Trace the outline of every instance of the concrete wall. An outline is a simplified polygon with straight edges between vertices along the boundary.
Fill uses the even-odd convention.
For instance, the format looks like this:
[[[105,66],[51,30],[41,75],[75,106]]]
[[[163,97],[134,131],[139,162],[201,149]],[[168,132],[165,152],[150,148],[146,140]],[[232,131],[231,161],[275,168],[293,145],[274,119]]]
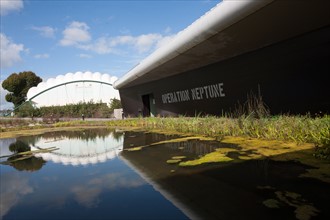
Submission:
[[[122,119],[123,117],[123,109],[121,108],[119,109],[114,109],[114,118],[117,119]]]
[[[121,99],[125,115],[136,116],[143,113],[145,109],[142,99],[142,95],[153,94],[154,115],[159,115],[163,116],[180,114],[193,116],[200,113],[219,115],[225,112],[233,111],[238,103],[243,103],[247,100],[247,96],[252,90],[255,95],[260,91],[264,101],[268,106],[272,114],[286,113],[299,114],[323,112],[329,112],[330,105],[329,100],[330,94],[328,76],[330,72],[330,28],[328,26],[309,33],[251,52],[217,63],[156,81],[120,90]],[[210,96],[213,88],[213,97]]]

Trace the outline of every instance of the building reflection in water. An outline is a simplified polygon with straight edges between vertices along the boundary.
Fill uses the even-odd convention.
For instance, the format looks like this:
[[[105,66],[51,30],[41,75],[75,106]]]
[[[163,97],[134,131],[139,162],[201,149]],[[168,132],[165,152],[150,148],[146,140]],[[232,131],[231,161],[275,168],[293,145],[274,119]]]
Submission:
[[[31,146],[31,151],[35,150],[46,149],[52,147],[60,148],[55,151],[47,153],[39,153],[35,154],[36,157],[40,157],[47,161],[51,161],[56,163],[60,163],[66,165],[71,165],[75,166],[80,165],[94,164],[107,161],[115,158],[122,151],[123,141],[123,135],[115,136],[114,133],[109,133],[109,136],[97,136],[90,139],[85,139],[80,137],[62,138],[56,137],[52,138],[46,137],[41,137],[35,144],[35,146]]]
[[[33,161],[18,161],[11,165],[17,170],[13,170],[8,165],[1,170],[1,196],[6,194],[6,199],[0,201],[6,215],[13,219],[18,212],[11,211],[19,202],[21,212],[26,214],[26,208],[30,211],[32,206],[37,210],[41,209],[39,201],[43,201],[46,206],[57,204],[56,208],[70,216],[75,216],[73,207],[91,217],[97,215],[102,219],[109,214],[109,207],[113,207],[111,213],[115,219],[134,213],[136,217],[155,219],[159,215],[173,219],[240,219],[276,219],[280,216],[293,215],[293,212],[288,213],[287,209],[278,210],[278,215],[270,216],[269,211],[262,202],[269,198],[269,191],[281,189],[288,191],[296,192],[296,185],[291,185],[306,168],[295,162],[287,162],[273,161],[269,159],[242,161],[237,161],[234,154],[228,156],[233,158],[234,162],[203,165],[194,167],[181,167],[176,164],[168,164],[168,160],[176,156],[184,156],[186,160],[196,159],[219,148],[230,148],[239,149],[238,146],[216,142],[199,140],[195,139],[177,142],[163,142],[181,137],[174,135],[169,135],[141,132],[114,132],[106,129],[100,130],[91,130],[68,132],[55,132],[33,137],[18,138],[16,142],[7,139],[7,147],[2,148],[1,154],[27,149],[35,150],[44,148],[55,147],[60,148],[54,152],[36,154],[35,157],[42,166],[47,162],[52,162],[50,166],[44,166],[44,172],[39,172],[39,175],[32,175],[28,172],[20,172],[22,167],[26,170],[40,168],[40,166],[31,165]],[[320,189],[325,194],[330,193],[328,185],[315,182],[315,187],[311,188],[309,184],[299,181],[300,195],[312,189]],[[325,209],[317,206],[322,211],[320,216],[329,216],[329,212]],[[55,210],[51,209],[46,214],[56,219]],[[117,207],[128,206],[130,211],[124,213]],[[64,205],[73,200],[77,202],[70,206]],[[142,146],[141,150],[129,151],[129,147],[138,149]],[[311,201],[318,202],[318,193]],[[241,212],[237,212],[236,207],[240,207]],[[162,144],[150,145],[158,142]],[[16,181],[21,181],[19,185]]]
[[[159,190],[157,184],[150,179],[145,178],[144,173],[133,172],[134,167],[126,166],[126,159],[121,156],[123,152],[124,132],[114,132],[103,130],[88,130],[76,132],[54,132],[27,138],[18,138],[15,143],[11,140],[11,144],[16,144],[14,149],[23,148],[27,150],[45,149],[51,147],[60,148],[54,152],[37,154],[33,157],[50,164],[44,167],[42,172],[34,170],[39,174],[35,175],[30,172],[23,172],[15,167],[20,161],[14,162],[15,170],[8,166],[4,166],[1,172],[1,197],[6,194],[6,199],[1,200],[0,204],[3,209],[0,217],[12,219],[59,219],[63,216],[73,218],[82,213],[85,219],[106,219],[110,217],[116,219],[131,219],[137,218],[156,219],[161,216],[165,219],[187,219],[181,208],[177,206],[172,197],[166,196],[166,192]],[[11,152],[7,144],[6,156]],[[139,136],[144,133],[135,133]],[[129,137],[131,133],[124,135]],[[17,181],[25,185],[16,183]]]

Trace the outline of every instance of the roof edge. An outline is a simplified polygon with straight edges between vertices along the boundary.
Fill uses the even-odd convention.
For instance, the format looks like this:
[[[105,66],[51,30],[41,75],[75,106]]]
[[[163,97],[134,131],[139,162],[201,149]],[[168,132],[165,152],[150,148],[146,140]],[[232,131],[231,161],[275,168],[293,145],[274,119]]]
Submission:
[[[248,0],[240,1],[224,0],[218,4],[213,8],[186,28],[177,34],[169,44],[158,49],[142,61],[136,66],[122,77],[114,82],[114,89],[120,89],[126,86],[131,82],[172,59],[204,41],[217,33],[218,33],[235,23],[251,14],[261,8],[274,1],[275,0]]]

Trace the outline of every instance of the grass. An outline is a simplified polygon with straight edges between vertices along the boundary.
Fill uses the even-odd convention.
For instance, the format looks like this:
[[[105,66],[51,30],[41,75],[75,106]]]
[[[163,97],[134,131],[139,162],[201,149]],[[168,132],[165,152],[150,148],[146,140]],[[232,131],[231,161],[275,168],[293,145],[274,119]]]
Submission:
[[[59,122],[51,124],[47,124],[43,123],[30,121],[19,119],[0,119],[0,123],[1,129],[0,134],[0,138],[12,138],[21,136],[36,135],[51,131],[68,130],[68,129],[73,130],[85,128],[107,127],[106,122],[104,121],[78,121],[80,120],[73,121]]]
[[[269,140],[276,140],[291,141],[297,143],[313,143],[317,146],[330,146],[330,116],[326,115],[322,117],[313,118],[309,116],[284,116],[279,116],[260,118],[238,117],[240,118],[220,117],[211,116],[203,117],[191,117],[163,118],[159,117],[151,118],[134,118],[107,122],[108,126],[123,127],[132,127],[181,133],[207,136],[208,137],[213,137],[219,140],[226,136],[232,136],[236,137],[241,136]]]
[[[315,152],[313,153],[316,158],[330,160],[330,116],[326,115],[319,117],[312,117],[308,115],[302,116],[291,116],[287,115],[273,116],[267,115],[263,117],[256,117],[251,114],[242,114],[236,118],[230,117],[218,117],[214,116],[198,117],[183,117],[185,116],[174,117],[132,118],[107,122],[108,126],[117,127],[143,128],[144,129],[162,133],[177,133],[187,135],[192,135],[210,137],[216,140],[223,140],[226,136],[234,137],[255,138],[261,140],[272,140],[292,142],[298,144],[309,143],[315,145]]]
[[[222,140],[225,136],[252,138],[267,140],[276,140],[293,142],[298,144],[305,143],[313,143],[316,147],[315,156],[324,159],[330,159],[330,116],[326,115],[322,117],[300,116],[289,116],[287,115],[273,116],[258,114],[257,117],[252,114],[241,114],[235,118],[226,116],[222,117],[209,116],[203,117],[183,117],[185,116],[174,117],[132,118],[123,120],[103,121],[83,121],[79,120],[75,121],[58,122],[53,124],[37,124],[33,126],[28,125],[26,121],[22,120],[0,120],[1,130],[1,138],[16,136],[33,133],[32,129],[37,131],[41,129],[49,129],[71,127],[101,126],[122,127],[138,128],[155,132],[178,133],[180,134],[210,137],[216,140]]]

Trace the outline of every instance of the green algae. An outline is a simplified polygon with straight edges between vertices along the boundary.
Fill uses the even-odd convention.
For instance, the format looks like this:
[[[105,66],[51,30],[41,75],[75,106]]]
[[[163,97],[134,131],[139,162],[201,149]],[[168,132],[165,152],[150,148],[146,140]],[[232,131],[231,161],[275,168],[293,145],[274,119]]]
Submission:
[[[306,170],[307,172],[303,174],[300,175],[300,177],[306,177],[318,179],[324,182],[330,183],[330,164],[320,164],[318,168],[312,169],[308,169]]]
[[[241,160],[263,159],[267,157],[275,161],[295,161],[299,162],[304,165],[310,166],[314,167],[305,171],[307,172],[302,174],[298,177],[304,178],[308,177],[320,180],[324,182],[330,183],[330,165],[328,161],[324,160],[320,160],[314,157],[312,153],[316,150],[314,144],[308,143],[299,144],[291,142],[284,141],[270,140],[265,140],[249,138],[239,137],[230,137],[226,136],[221,142],[231,144],[237,144],[241,148],[238,152],[241,154],[237,157]]]
[[[279,208],[279,204],[280,204],[278,200],[272,199],[268,199],[264,201],[263,202],[263,203],[266,207],[271,208]]]
[[[188,137],[173,138],[175,139],[166,140],[157,142],[150,144],[151,146],[163,144],[172,143],[184,142],[187,141],[192,140],[209,141],[214,141],[215,139],[213,138],[201,136],[186,136]]]
[[[238,158],[242,160],[249,160],[253,159],[253,158],[247,155],[240,155]]]
[[[181,159],[170,159],[166,161],[168,164],[175,164],[181,162]]]
[[[166,161],[168,164],[174,164],[178,163],[182,161],[182,159],[185,159],[187,157],[185,156],[173,156],[172,158]]]
[[[314,207],[311,205],[300,205],[302,206],[298,206],[295,211],[296,217],[297,219],[302,220],[308,220],[313,216],[317,216],[317,213],[319,213],[319,210],[318,210]]]
[[[210,163],[227,162],[229,162],[233,160],[232,158],[228,157],[223,153],[217,151],[205,155],[199,158],[194,160],[190,160],[182,162],[179,163],[179,166],[193,166]]]
[[[273,190],[276,197],[277,198],[271,198],[264,201],[263,200],[263,205],[269,208],[279,208],[287,206],[293,207],[296,219],[303,220],[307,220],[314,216],[317,216],[320,211],[309,202],[300,194],[295,192],[289,191],[276,191],[276,189],[270,186],[259,186],[256,188],[263,190]]]
[[[137,147],[134,147],[126,149],[124,150],[132,152],[133,151],[138,151],[143,150],[141,149],[145,146],[141,146]]]
[[[157,142],[151,143],[152,144],[136,147],[129,148],[124,150],[129,151],[137,151],[141,150],[146,147],[148,147],[160,145],[170,143],[176,143],[185,142],[191,140],[196,140],[211,141],[215,139],[201,136],[196,136],[192,137],[190,136],[188,137],[183,137],[171,139]]]
[[[173,156],[172,159],[180,159],[181,160],[186,158],[186,156]]]
[[[312,204],[307,202],[300,194],[294,192],[284,191],[276,191],[275,194],[280,201],[290,206],[295,208],[295,214],[297,219],[302,220],[307,220],[309,219],[313,216],[317,216],[317,215],[320,211],[316,208]]]
[[[297,161],[305,165],[313,167],[305,170],[307,171],[299,176],[299,177],[304,178],[312,178],[320,180],[327,183],[330,183],[330,165],[328,161],[324,160],[318,160],[320,159],[314,157],[313,155],[314,149],[310,149],[308,150],[291,152],[286,154],[279,155],[275,157],[272,158],[273,160],[278,161]]]
[[[231,137],[227,136],[223,138],[222,143],[235,144],[242,148],[242,152],[250,151],[254,152],[253,158],[255,159],[259,159],[265,157],[272,157],[278,155],[284,154],[297,151],[312,149],[314,148],[314,145],[309,143],[301,144],[290,142],[274,140],[265,140],[253,138],[235,137]]]
[[[5,131],[0,132],[1,133],[0,138],[0,139],[9,138],[15,138],[25,136],[39,135],[42,134],[49,132],[62,131],[74,131],[95,128],[106,128],[106,126],[93,126],[83,125],[79,127],[39,127],[24,129],[21,130]]]
[[[211,163],[220,163],[229,162],[234,159],[227,155],[231,152],[235,152],[238,154],[236,162],[251,160],[259,160],[267,158],[277,161],[296,161],[309,166],[314,167],[305,171],[307,172],[300,175],[301,178],[311,178],[318,179],[324,182],[330,183],[330,164],[326,161],[322,161],[312,156],[315,149],[314,144],[308,143],[302,143],[300,144],[292,142],[277,140],[266,140],[254,138],[224,136],[220,142],[213,138],[202,136],[182,136],[182,137],[156,142],[144,146],[134,147],[126,150],[129,151],[139,151],[146,147],[155,146],[165,144],[185,142],[194,140],[205,141],[214,141],[218,143],[229,144],[235,146],[235,148],[221,147],[212,152],[194,160],[184,161],[179,162],[179,166],[193,166]],[[173,135],[181,135],[178,133],[170,133]],[[179,147],[180,150],[184,149],[183,147]]]

